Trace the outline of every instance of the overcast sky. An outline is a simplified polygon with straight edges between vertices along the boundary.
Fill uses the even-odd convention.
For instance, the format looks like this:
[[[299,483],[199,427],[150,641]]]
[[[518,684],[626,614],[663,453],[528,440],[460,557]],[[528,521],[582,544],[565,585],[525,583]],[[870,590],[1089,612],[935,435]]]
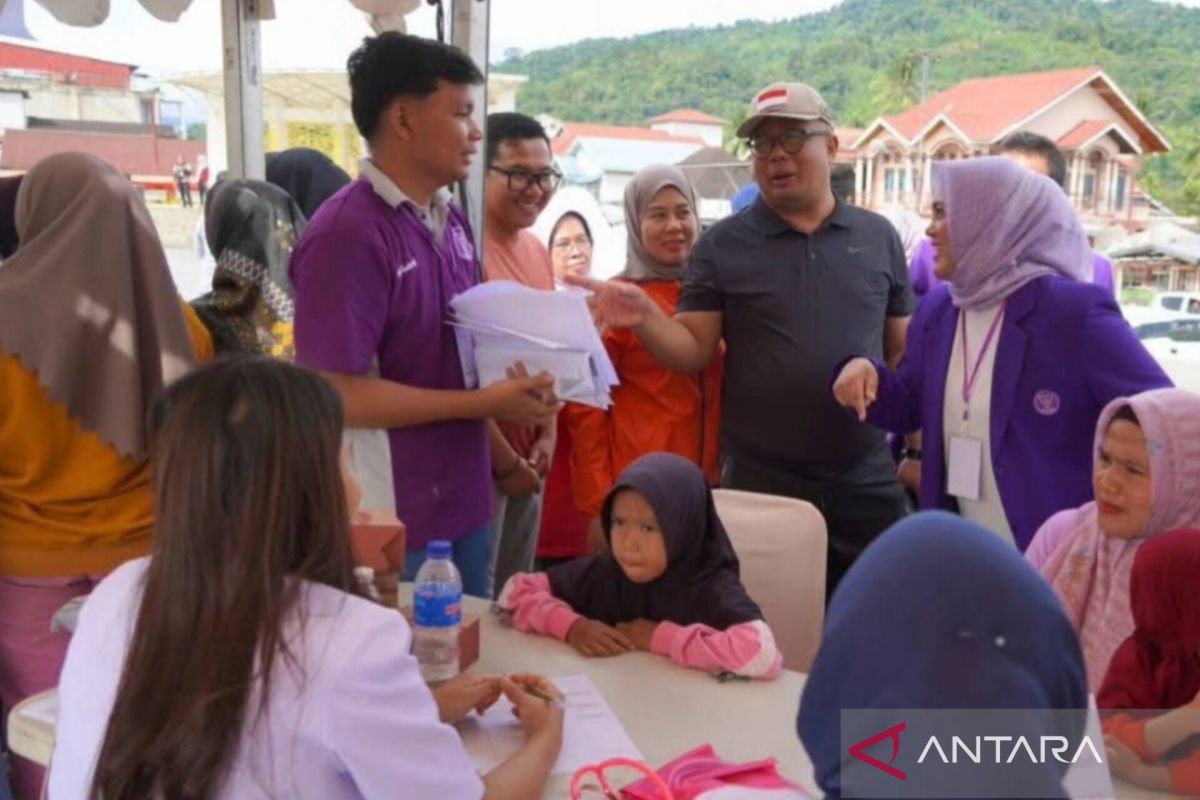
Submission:
[[[509,47],[530,51],[596,37],[619,37],[692,25],[705,27],[744,19],[779,20],[836,6],[838,0],[491,0],[491,56],[496,61]],[[27,27],[42,44],[57,49],[136,64],[153,73],[219,70],[221,53],[220,0],[196,0],[178,24],[157,22],[134,0],[111,0],[112,12],[108,20],[96,29],[74,28],[58,23],[33,0],[25,0]],[[364,16],[345,0],[275,0],[278,18],[263,25],[263,55],[266,68],[344,68],[346,56],[369,31]],[[410,33],[434,36],[434,10],[423,1],[421,9],[408,17]],[[1200,8],[1200,0],[1181,0],[1183,4]]]
[[[772,20],[790,18],[836,5],[836,0],[492,0],[490,52],[496,60],[509,48],[533,50],[595,37],[622,36],[693,25],[708,26],[745,19]],[[25,0],[27,25],[37,40],[50,47],[107,59],[134,62],[151,72],[218,71],[221,56],[219,0],[196,0],[177,25],[157,22],[134,0],[111,0],[112,12],[106,23],[94,29],[74,28],[60,24],[32,0]],[[276,0],[277,19],[263,25],[263,55],[266,68],[341,68],[361,37],[370,33],[364,18],[347,0]],[[434,10],[423,2],[421,9],[408,17],[410,32],[431,36],[435,35]]]

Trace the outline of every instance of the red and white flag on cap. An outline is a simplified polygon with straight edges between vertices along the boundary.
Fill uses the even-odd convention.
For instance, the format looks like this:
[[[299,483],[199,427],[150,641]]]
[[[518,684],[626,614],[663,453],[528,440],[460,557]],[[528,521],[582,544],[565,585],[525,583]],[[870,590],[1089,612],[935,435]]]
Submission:
[[[760,113],[772,107],[780,105],[786,104],[788,99],[788,90],[785,88],[780,88],[762,91],[756,98],[756,111]]]

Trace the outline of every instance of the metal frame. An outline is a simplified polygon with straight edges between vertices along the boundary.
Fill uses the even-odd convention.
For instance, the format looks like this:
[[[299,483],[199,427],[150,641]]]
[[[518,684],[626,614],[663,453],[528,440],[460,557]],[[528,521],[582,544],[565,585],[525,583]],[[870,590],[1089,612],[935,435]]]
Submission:
[[[486,132],[487,100],[488,49],[490,10],[490,0],[452,0],[451,27],[450,36],[451,42],[472,57],[484,75],[484,82],[475,96],[475,123]],[[475,237],[476,248],[482,263],[483,245],[483,196],[486,167],[482,155],[473,161],[467,178],[458,186],[460,203],[467,212]]]
[[[265,175],[263,91],[260,20],[274,17],[274,0],[222,0],[223,65],[225,98],[226,167],[230,176],[263,179]],[[490,0],[451,0],[450,29],[451,42],[469,54],[484,73],[484,83],[476,95],[475,120],[481,129],[485,129],[487,110],[488,36],[489,30]],[[459,188],[461,203],[467,210],[478,244],[482,238],[484,165],[480,158],[472,164],[469,175]]]
[[[265,160],[263,136],[263,86],[260,19],[273,17],[273,0],[222,0],[223,65],[225,97],[226,167],[230,177],[265,179]]]

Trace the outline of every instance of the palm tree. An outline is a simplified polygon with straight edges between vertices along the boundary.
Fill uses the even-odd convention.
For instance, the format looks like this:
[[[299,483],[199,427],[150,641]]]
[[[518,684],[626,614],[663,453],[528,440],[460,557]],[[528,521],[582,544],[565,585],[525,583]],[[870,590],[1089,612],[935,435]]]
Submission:
[[[748,117],[748,109],[742,107],[727,124],[724,134],[724,147],[726,151],[740,160],[749,156],[749,148],[746,140],[735,135],[738,129]]]

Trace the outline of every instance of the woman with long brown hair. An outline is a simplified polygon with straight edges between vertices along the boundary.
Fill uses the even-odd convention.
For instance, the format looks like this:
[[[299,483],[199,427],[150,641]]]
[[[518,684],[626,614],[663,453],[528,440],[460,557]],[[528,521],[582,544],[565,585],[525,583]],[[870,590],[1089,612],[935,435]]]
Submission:
[[[60,682],[60,713],[49,796],[96,800],[317,797],[327,799],[396,796],[452,798],[537,797],[561,744],[562,712],[518,687],[543,680],[528,675],[499,681],[516,707],[528,737],[522,751],[480,780],[453,729],[439,722],[437,708],[409,652],[411,634],[401,615],[358,596],[352,572],[348,519],[359,489],[339,458],[343,419],[340,401],[331,386],[314,374],[276,360],[245,358],[213,364],[176,383],[157,403],[152,413],[157,533],[153,557],[128,563],[100,584],[83,609]]]

